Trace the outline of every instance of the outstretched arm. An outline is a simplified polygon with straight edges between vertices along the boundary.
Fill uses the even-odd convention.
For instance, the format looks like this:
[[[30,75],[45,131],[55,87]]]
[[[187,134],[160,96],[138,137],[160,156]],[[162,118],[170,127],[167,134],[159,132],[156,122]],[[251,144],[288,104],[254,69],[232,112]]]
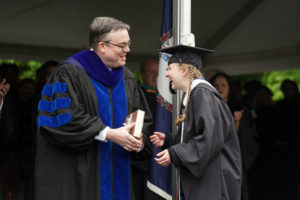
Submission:
[[[157,132],[153,132],[155,133],[151,136],[150,135],[150,140],[153,144],[154,145],[157,147],[162,147],[164,145],[165,135],[164,133]]]

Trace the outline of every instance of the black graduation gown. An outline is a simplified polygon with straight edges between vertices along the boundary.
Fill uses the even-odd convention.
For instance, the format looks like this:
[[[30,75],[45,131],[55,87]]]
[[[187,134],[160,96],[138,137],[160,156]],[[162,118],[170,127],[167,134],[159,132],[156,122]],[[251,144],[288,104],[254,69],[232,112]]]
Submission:
[[[97,200],[101,199],[100,191],[99,170],[99,142],[94,139],[105,126],[97,114],[97,106],[98,104],[94,86],[86,72],[82,69],[69,63],[65,63],[57,68],[50,80],[49,84],[56,82],[66,82],[68,88],[66,93],[56,93],[55,98],[68,96],[71,100],[71,104],[68,108],[56,110],[59,114],[64,112],[71,113],[72,117],[69,123],[56,128],[41,126],[37,136],[36,162],[35,181],[35,194],[36,200]],[[133,152],[130,154],[132,159],[151,159],[152,149],[149,139],[149,127],[152,122],[150,112],[143,93],[139,87],[137,82],[132,73],[125,67],[123,73],[127,102],[127,110],[129,114],[138,108],[146,111],[143,131],[144,149],[139,153]],[[41,111],[39,114],[51,116],[52,113],[48,113]],[[51,101],[52,99],[44,95],[42,98]]]
[[[230,109],[222,99],[214,88],[204,83],[200,83],[192,89],[190,97],[186,120],[184,122],[183,143],[179,143],[181,132],[174,138],[169,134],[166,138],[166,145],[171,145],[175,141],[176,144],[169,147],[169,153],[173,164],[179,168],[180,173],[181,185],[185,199],[186,200],[204,199],[207,200],[240,200],[242,179],[241,181],[242,171],[241,156],[238,138]]]

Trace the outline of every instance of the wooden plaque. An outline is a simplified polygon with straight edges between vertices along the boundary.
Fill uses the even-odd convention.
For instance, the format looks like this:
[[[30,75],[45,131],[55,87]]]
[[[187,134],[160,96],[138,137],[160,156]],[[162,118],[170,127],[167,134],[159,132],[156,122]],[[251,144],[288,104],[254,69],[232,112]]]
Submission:
[[[131,129],[130,134],[135,137],[137,138],[141,138],[142,136],[142,132],[143,124],[144,120],[145,112],[141,110],[137,110],[127,116],[126,119],[125,123],[128,124],[136,123],[135,124],[135,126]]]

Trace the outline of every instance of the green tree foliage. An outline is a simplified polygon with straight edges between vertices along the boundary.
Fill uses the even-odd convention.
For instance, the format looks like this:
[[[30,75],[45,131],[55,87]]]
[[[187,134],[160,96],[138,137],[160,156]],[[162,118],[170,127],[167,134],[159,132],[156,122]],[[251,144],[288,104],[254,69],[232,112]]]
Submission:
[[[36,77],[36,71],[40,66],[41,68],[42,63],[37,61],[16,61],[12,59],[5,60],[1,60],[0,58],[0,64],[5,63],[15,64],[19,67],[20,73],[20,78],[21,80],[25,78],[32,78],[34,81]]]
[[[247,75],[233,76],[233,80],[239,80],[242,86],[243,87],[247,81],[252,80],[257,80],[261,81],[261,83],[269,88],[273,93],[273,101],[277,101],[283,98],[283,94],[280,88],[282,81],[286,79],[292,80],[298,83],[298,88],[300,88],[300,69],[292,69],[290,70],[284,70],[268,72]]]
[[[137,72],[133,72],[133,73],[135,77],[138,81],[141,85],[143,82],[143,80],[141,74]]]
[[[292,80],[297,82],[298,86],[299,89],[300,87],[300,69],[292,69],[290,70],[285,70],[268,72],[253,74],[234,76],[232,77],[234,81],[238,81],[241,83],[242,89],[247,81],[253,80],[257,80],[261,81],[261,83],[269,88],[273,93],[273,101],[277,101],[283,98],[283,94],[280,89],[280,86],[283,80],[288,79]],[[1,60],[0,58],[0,64],[5,62],[6,63],[17,64],[20,70],[20,79],[28,78],[32,78],[35,81],[36,71],[40,66],[41,68],[42,63],[37,61],[16,61],[11,59],[7,60]],[[136,72],[134,72],[135,77],[137,78],[140,83],[143,83],[142,78],[140,73]]]

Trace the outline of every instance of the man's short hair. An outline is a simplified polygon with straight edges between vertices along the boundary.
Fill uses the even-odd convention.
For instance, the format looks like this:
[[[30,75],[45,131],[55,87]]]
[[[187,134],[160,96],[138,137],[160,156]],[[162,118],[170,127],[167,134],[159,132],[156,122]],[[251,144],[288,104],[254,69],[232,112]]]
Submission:
[[[106,38],[108,33],[125,29],[128,31],[130,30],[130,26],[127,24],[121,21],[111,17],[97,17],[91,22],[89,33],[90,47],[94,49],[96,48],[99,42],[107,40],[107,38]]]

